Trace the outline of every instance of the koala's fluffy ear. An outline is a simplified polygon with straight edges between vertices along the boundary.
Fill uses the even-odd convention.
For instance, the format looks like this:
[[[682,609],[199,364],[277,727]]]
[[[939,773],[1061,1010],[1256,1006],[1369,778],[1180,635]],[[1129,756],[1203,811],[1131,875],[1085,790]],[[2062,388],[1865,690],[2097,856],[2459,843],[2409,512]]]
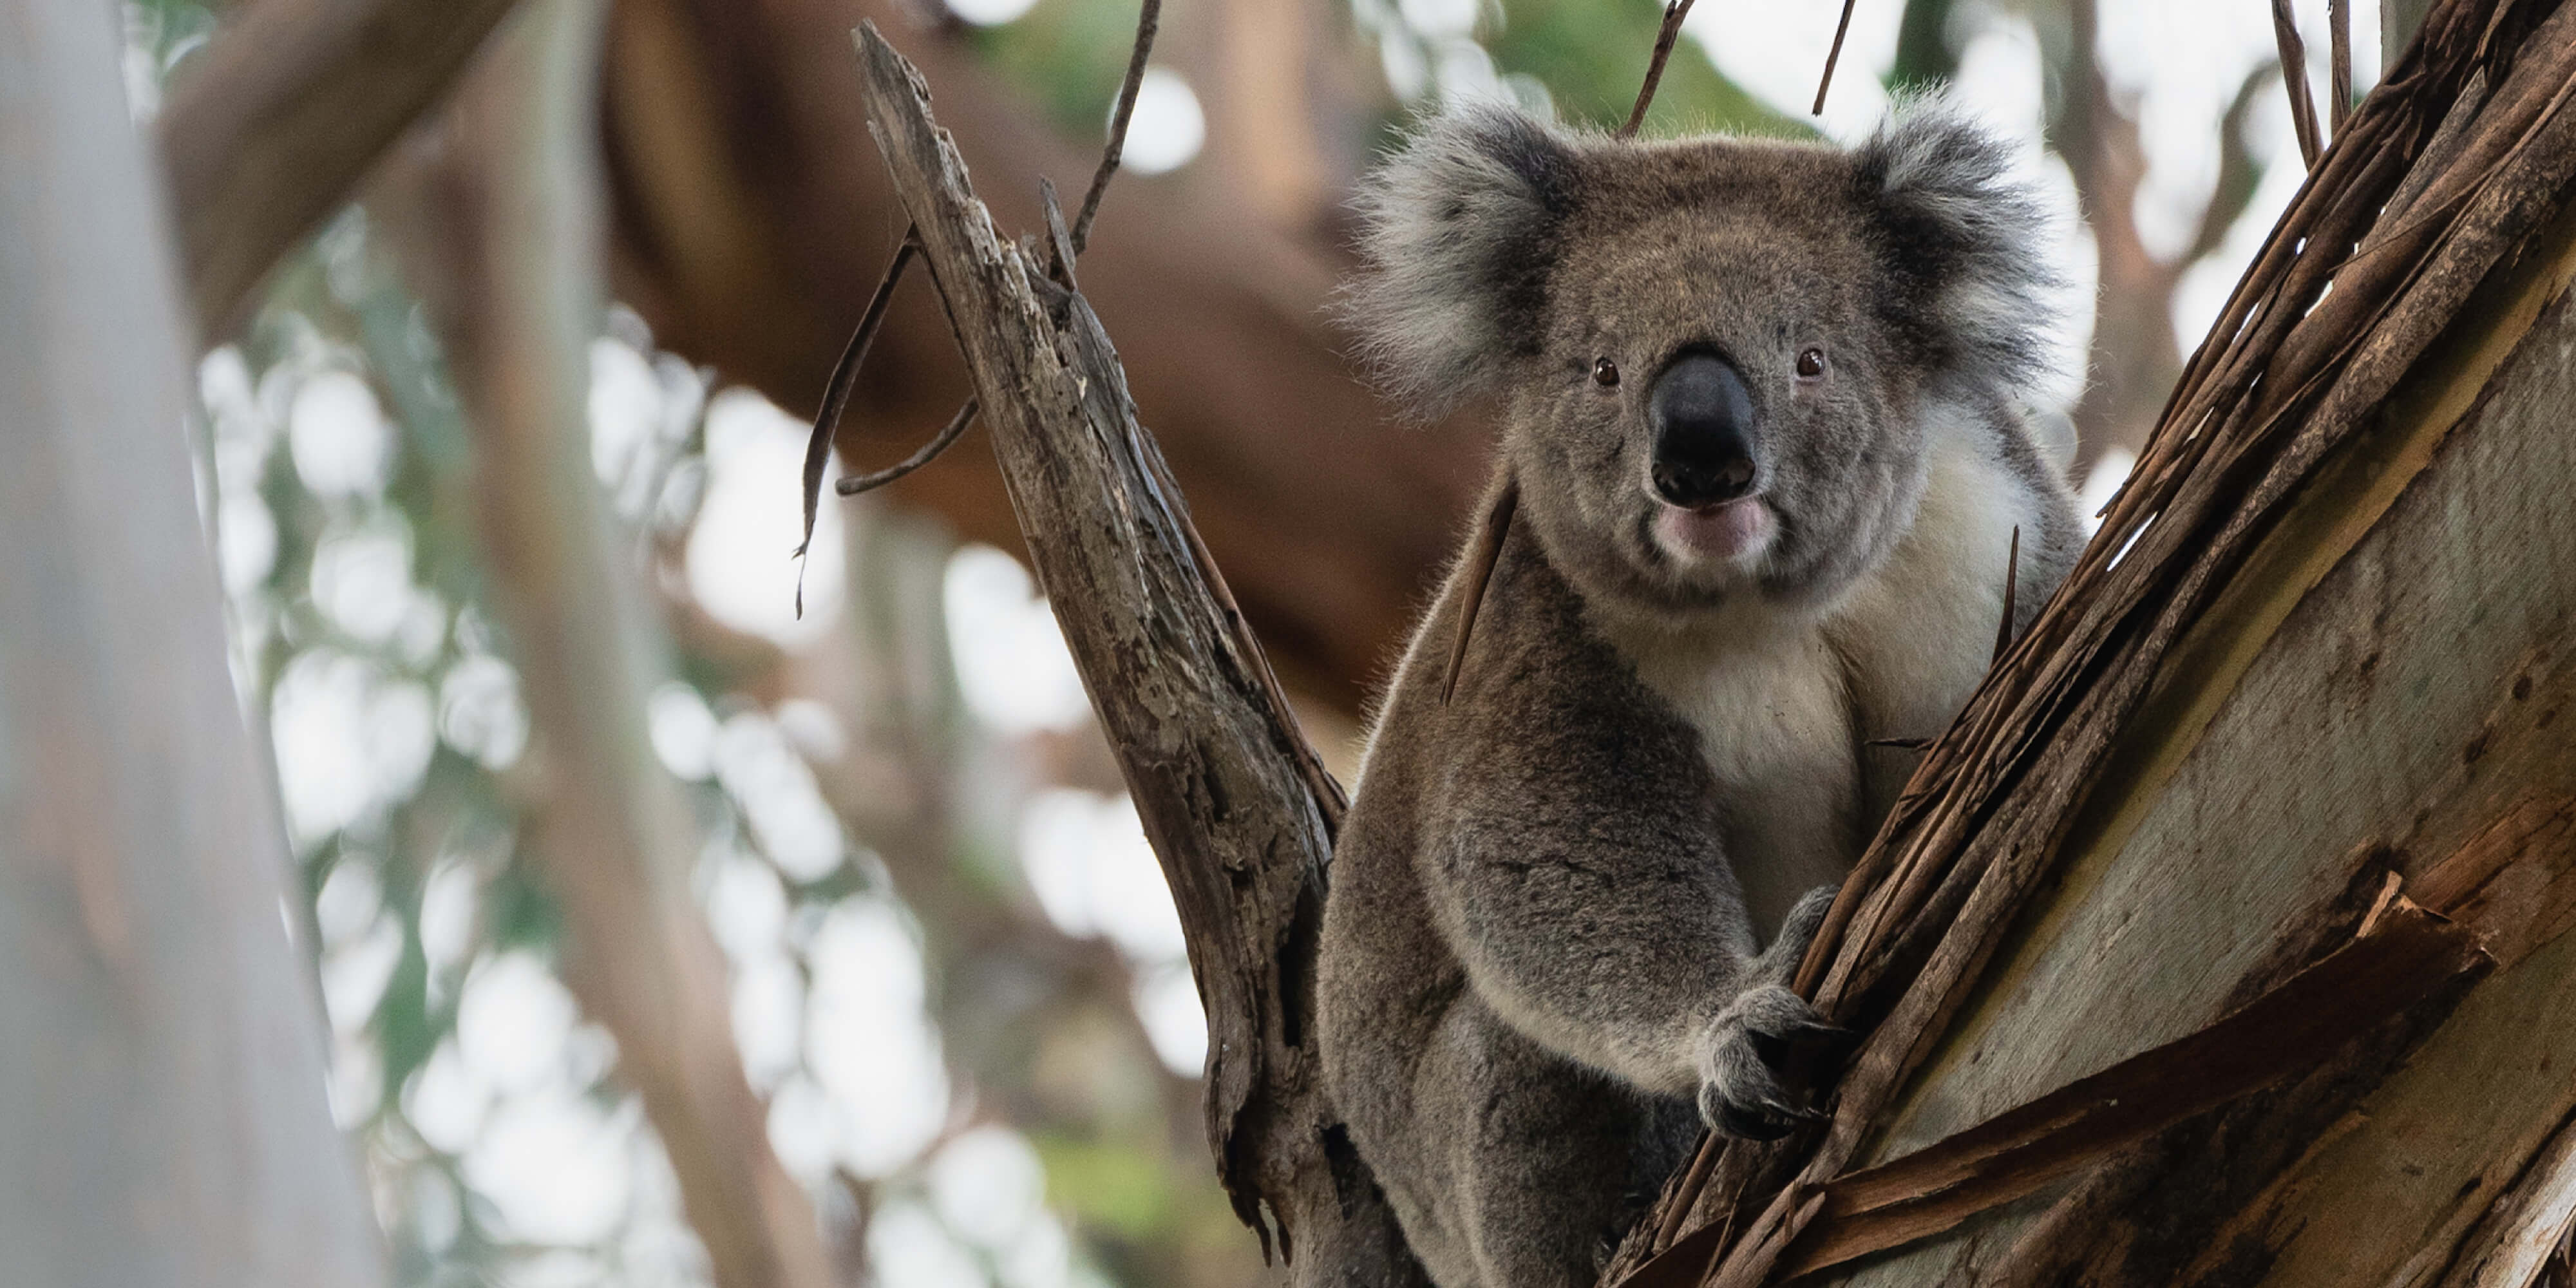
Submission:
[[[1856,153],[1858,197],[1879,227],[1890,271],[1896,279],[1895,318],[1907,339],[1932,365],[1968,379],[2019,391],[2047,373],[2057,319],[2047,297],[2055,280],[2042,258],[2048,222],[2033,191],[2010,176],[2010,149],[1950,101],[1932,97],[1909,102]]]
[[[1493,379],[1508,359],[1535,351],[1554,233],[1574,203],[1577,161],[1572,145],[1548,126],[1512,108],[1479,103],[1425,120],[1361,186],[1355,200],[1364,268],[1345,294],[1342,314],[1353,326],[1381,388],[1419,416],[1436,416]]]

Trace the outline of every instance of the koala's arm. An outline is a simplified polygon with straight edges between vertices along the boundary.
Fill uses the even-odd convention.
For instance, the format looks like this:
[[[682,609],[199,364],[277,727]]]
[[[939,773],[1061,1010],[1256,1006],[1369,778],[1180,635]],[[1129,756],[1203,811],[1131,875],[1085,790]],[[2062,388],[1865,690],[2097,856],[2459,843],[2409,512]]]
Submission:
[[[1780,965],[1757,956],[1755,936],[1702,793],[1684,790],[1665,766],[1602,764],[1584,750],[1651,759],[1652,748],[1569,748],[1545,734],[1470,760],[1451,776],[1431,817],[1443,819],[1421,855],[1441,931],[1478,992],[1499,1015],[1542,1045],[1656,1093],[1707,1098],[1713,1081],[1724,1082],[1727,1035],[1747,1027],[1774,1033],[1808,1022],[1810,1013],[1780,987]],[[1803,950],[1801,926],[1780,937],[1788,952]],[[1747,1017],[1748,1003],[1782,1013]]]

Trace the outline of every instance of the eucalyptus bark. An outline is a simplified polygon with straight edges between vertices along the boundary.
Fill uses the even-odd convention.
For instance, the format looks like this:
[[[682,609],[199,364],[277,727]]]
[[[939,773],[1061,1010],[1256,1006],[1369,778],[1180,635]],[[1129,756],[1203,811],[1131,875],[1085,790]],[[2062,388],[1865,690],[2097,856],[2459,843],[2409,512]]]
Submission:
[[[385,1283],[382,1253],[350,1146],[326,1113],[321,1009],[287,928],[288,856],[276,805],[232,682],[220,590],[187,446],[192,351],[155,183],[120,92],[118,12],[93,0],[0,0],[0,450],[0,911],[0,1278],[64,1288],[362,1288]]]

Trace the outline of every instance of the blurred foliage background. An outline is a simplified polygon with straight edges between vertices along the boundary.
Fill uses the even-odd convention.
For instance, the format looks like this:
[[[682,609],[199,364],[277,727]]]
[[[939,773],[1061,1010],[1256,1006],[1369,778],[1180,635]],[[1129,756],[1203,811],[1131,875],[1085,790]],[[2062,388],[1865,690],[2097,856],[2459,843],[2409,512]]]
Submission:
[[[800,421],[901,220],[886,207],[838,32],[872,15],[920,58],[1009,223],[1039,169],[1068,185],[1097,141],[1135,21],[1128,0],[620,1],[608,11],[602,119],[612,307],[589,353],[587,431],[596,479],[672,649],[644,716],[655,759],[687,793],[691,889],[722,952],[734,1042],[778,1159],[815,1201],[838,1277],[855,1286],[1232,1285],[1276,1280],[1215,1186],[1198,1105],[1205,1037],[1170,904],[986,469],[967,450],[893,492],[826,506],[799,618],[791,609]],[[477,525],[475,441],[450,365],[420,176],[441,164],[435,120],[270,279],[198,367],[206,480],[242,694],[272,746],[331,1043],[330,1110],[358,1142],[402,1285],[704,1284],[710,1274],[668,1158],[609,1037],[560,978],[564,911],[527,853],[528,815],[551,790]],[[1216,551],[1346,776],[1358,705],[1482,475],[1478,422],[1396,431],[1357,387],[1322,310],[1344,252],[1340,193],[1408,114],[1449,96],[1497,95],[1595,127],[1624,118],[1660,15],[1654,0],[1175,0],[1123,178],[1083,271]],[[1900,88],[1959,81],[2081,218],[2065,227],[2070,378],[2063,407],[2085,431],[2088,492],[2106,497],[2179,356],[2296,178],[2260,4],[1967,0],[1863,3],[1825,121],[1803,115],[1835,7],[1706,1],[1664,80],[1651,128],[1852,138]],[[962,389],[934,306],[916,285],[864,387],[841,448],[874,457],[927,433]],[[126,95],[143,122],[251,1],[128,3]]]

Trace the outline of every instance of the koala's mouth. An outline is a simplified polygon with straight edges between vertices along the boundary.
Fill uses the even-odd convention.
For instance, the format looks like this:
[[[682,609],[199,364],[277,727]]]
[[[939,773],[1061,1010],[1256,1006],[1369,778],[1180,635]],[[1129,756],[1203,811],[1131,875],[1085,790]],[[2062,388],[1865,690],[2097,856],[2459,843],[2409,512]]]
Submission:
[[[1683,567],[1719,565],[1747,566],[1767,551],[1779,529],[1778,515],[1759,493],[1714,505],[1685,508],[1658,500],[1649,528],[1651,543],[1662,553]]]

